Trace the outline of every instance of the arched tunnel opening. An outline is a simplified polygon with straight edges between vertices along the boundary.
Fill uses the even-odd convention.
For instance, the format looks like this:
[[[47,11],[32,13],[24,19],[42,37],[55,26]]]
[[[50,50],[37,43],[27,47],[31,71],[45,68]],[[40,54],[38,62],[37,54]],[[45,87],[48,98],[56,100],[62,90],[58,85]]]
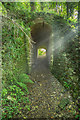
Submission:
[[[34,42],[35,40],[36,44],[43,41],[45,39],[49,38],[51,34],[52,30],[51,26],[47,23],[46,24],[43,20],[43,22],[34,24],[31,28],[31,35]]]
[[[42,61],[43,58],[47,64],[48,64],[48,60],[50,56],[49,52],[50,48],[49,50],[51,38],[50,38],[52,31],[52,29],[51,25],[43,21],[41,22],[35,23],[35,24],[31,26],[31,35],[32,39],[35,43],[36,44],[32,43],[34,44],[33,47],[32,53],[33,55],[32,59],[35,59],[31,61],[33,61],[33,64],[35,64],[39,57],[41,58],[39,60],[40,61]],[[43,57],[41,57],[39,55],[40,50],[42,47],[42,51],[46,51],[43,53],[46,54],[41,56]],[[44,56],[47,58],[45,60],[44,57]]]

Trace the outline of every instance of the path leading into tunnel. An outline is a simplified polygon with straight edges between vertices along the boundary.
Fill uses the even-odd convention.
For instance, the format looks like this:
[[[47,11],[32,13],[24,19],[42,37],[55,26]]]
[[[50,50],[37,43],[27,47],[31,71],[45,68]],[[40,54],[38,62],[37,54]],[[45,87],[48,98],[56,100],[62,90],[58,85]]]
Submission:
[[[73,117],[73,113],[77,113],[76,112],[77,107],[76,106],[72,100],[72,98],[69,92],[65,90],[65,89],[61,84],[51,73],[47,65],[47,61],[45,57],[41,58],[38,58],[36,63],[36,67],[34,68],[33,69],[30,77],[34,82],[34,84],[29,86],[29,97],[31,104],[30,102],[31,108],[31,110],[27,115],[28,118],[54,118],[58,117],[59,119],[60,117],[69,118],[67,117],[71,118]]]

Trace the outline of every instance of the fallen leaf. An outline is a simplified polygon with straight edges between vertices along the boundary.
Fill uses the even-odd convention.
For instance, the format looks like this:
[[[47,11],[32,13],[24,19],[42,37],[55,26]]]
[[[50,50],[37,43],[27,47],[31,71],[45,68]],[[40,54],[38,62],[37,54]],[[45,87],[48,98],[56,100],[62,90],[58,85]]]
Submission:
[[[71,108],[71,105],[68,107]]]
[[[52,115],[51,118],[54,118]]]
[[[50,108],[47,109],[50,110]]]
[[[42,84],[39,85],[42,86]]]

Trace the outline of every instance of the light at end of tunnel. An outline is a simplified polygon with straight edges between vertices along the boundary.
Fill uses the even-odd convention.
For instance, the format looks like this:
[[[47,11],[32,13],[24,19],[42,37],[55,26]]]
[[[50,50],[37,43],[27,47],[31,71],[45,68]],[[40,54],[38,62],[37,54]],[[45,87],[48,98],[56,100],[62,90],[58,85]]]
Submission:
[[[39,48],[37,52],[38,52],[37,57],[41,57],[46,56],[46,49],[42,48]]]

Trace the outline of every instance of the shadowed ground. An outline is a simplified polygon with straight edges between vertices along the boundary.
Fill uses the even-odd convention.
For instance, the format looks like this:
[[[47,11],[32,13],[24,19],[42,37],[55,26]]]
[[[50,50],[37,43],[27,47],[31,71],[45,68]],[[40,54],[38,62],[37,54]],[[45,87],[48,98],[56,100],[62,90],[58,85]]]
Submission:
[[[76,113],[77,107],[72,100],[72,98],[69,92],[65,90],[65,89],[61,84],[51,73],[48,67],[46,58],[44,57],[40,58],[38,58],[36,64],[35,68],[33,68],[31,74],[30,78],[34,81],[34,84],[29,86],[29,92],[30,92],[29,96],[31,104],[31,110],[27,115],[28,118],[54,118],[59,117],[68,118],[72,118],[74,117],[73,114]]]

